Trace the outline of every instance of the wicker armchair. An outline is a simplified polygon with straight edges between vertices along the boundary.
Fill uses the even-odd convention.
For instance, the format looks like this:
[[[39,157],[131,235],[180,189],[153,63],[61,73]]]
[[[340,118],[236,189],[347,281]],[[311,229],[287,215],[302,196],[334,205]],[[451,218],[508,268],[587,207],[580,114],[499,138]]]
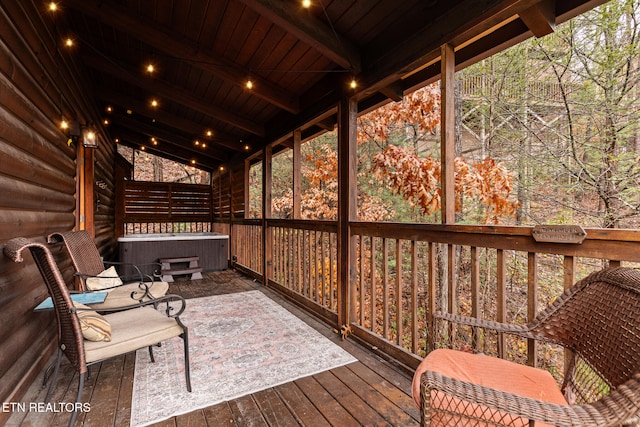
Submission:
[[[502,324],[455,315],[437,314],[438,318],[453,323],[488,329],[558,344],[571,351],[571,356],[560,390],[565,403],[557,403],[547,385],[527,396],[491,384],[509,382],[517,389],[537,375],[549,375],[546,371],[522,365],[496,358],[447,349],[434,350],[425,358],[416,371],[413,386],[414,400],[420,405],[423,426],[539,426],[543,425],[564,426],[640,426],[640,272],[628,268],[618,267],[603,270],[592,274],[577,283],[537,316],[533,322],[523,326]],[[437,360],[451,359],[453,369],[442,369]],[[468,366],[471,372],[459,374],[457,361]],[[534,387],[542,383],[534,381]]]
[[[81,284],[83,293],[90,291],[87,282],[96,279],[104,271],[106,266],[112,265],[117,266],[123,263],[103,261],[91,235],[85,229],[80,231],[58,232],[48,235],[48,242],[51,244],[63,242],[67,250]],[[107,289],[109,293],[104,303],[94,305],[95,310],[100,310],[124,306],[137,302],[164,296],[168,291],[169,286],[167,282],[156,280],[152,277],[145,278],[137,266],[132,266],[137,274],[131,277],[118,277],[120,284]]]
[[[57,377],[63,353],[78,373],[79,381],[76,402],[74,409],[78,409],[86,376],[90,365],[142,348],[148,347],[153,361],[152,346],[174,337],[181,337],[184,343],[185,377],[187,390],[191,392],[188,337],[188,330],[178,317],[185,310],[185,299],[176,295],[167,295],[159,299],[118,308],[117,312],[101,315],[86,307],[79,307],[74,303],[52,254],[46,244],[19,237],[9,240],[4,247],[4,254],[15,262],[23,262],[23,250],[29,249],[51,296],[58,326],[58,351],[53,373],[45,400],[48,404]],[[73,425],[78,414],[74,410],[69,425]],[[164,313],[156,309],[158,305],[166,302]],[[105,336],[96,337],[94,333],[98,327]],[[87,329],[91,330],[94,325],[91,338],[87,336]],[[89,323],[88,315],[98,323]]]

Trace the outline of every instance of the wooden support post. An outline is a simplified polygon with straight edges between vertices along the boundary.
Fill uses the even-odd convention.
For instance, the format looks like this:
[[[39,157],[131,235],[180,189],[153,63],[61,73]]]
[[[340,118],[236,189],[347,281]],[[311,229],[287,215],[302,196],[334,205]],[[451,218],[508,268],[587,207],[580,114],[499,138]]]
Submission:
[[[249,218],[250,202],[250,173],[251,163],[249,159],[244,161],[243,181],[244,187],[243,191],[244,203],[244,217],[245,219]]]
[[[357,103],[355,99],[343,95],[338,106],[338,181],[339,185],[338,194],[338,283],[338,327],[349,324],[351,319],[355,319],[357,273],[356,262],[356,240],[350,236],[350,222],[357,220],[357,187],[356,183],[357,161],[356,125],[357,117]]]
[[[79,216],[77,219],[77,228],[81,230],[85,230],[89,232],[92,237],[95,237],[95,198],[94,177],[95,173],[94,164],[94,148],[86,148],[80,143],[78,143],[77,152],[77,164],[79,180],[78,179],[79,195]]]
[[[263,156],[262,180],[263,194],[262,219],[263,262],[263,284],[267,286],[272,275],[273,268],[272,259],[273,239],[268,224],[268,220],[272,215],[272,147],[268,145],[264,147]]]
[[[293,132],[293,219],[301,219],[301,180],[302,176],[301,171],[301,130],[297,129]]]
[[[446,44],[441,47],[441,218],[441,223],[446,224],[455,224],[455,173],[454,168],[456,119],[455,114],[455,54],[453,46]],[[457,300],[456,296],[457,278],[456,245],[447,245],[448,257],[447,276],[448,284],[448,311],[454,315],[457,311]],[[449,332],[452,339],[455,330],[450,328]]]
[[[443,45],[441,49],[441,160],[442,191],[441,206],[442,224],[451,224],[455,223],[455,176],[454,167],[455,145],[455,54],[452,46],[448,45]]]

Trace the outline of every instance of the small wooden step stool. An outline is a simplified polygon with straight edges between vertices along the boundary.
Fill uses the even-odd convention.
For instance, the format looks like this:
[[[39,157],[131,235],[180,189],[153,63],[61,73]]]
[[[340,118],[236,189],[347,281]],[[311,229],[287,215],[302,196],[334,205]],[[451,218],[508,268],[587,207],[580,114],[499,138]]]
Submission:
[[[191,280],[202,279],[202,269],[199,265],[199,256],[190,256],[192,257],[168,258],[160,258],[161,267],[162,281],[169,282],[174,282],[173,276],[176,275],[187,274],[191,274]],[[181,264],[189,263],[188,267],[178,267],[172,268],[172,264]]]

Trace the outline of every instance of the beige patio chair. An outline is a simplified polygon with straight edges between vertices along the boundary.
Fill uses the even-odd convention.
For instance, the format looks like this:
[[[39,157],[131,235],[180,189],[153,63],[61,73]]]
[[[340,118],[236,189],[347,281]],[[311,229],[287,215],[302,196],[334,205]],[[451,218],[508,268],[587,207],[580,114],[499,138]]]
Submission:
[[[133,303],[163,296],[168,292],[169,284],[154,277],[145,277],[137,266],[130,266],[138,273],[133,277],[120,277],[114,268],[122,263],[103,261],[91,235],[85,230],[78,231],[58,232],[49,235],[47,239],[50,244],[63,242],[67,250],[81,284],[83,292],[102,290],[109,291],[103,303],[94,305],[93,309],[100,310],[133,304]]]
[[[444,348],[432,351],[422,362],[415,373],[413,384],[414,398],[421,408],[422,426],[595,426],[599,427],[640,425],[640,272],[629,268],[617,267],[594,273],[577,283],[543,311],[529,325],[509,325],[456,315],[438,314],[438,318],[451,324],[466,325],[558,344],[572,352],[561,388],[547,371],[488,356]]]
[[[153,360],[152,346],[174,337],[182,337],[184,346],[186,390],[191,391],[188,336],[188,330],[178,317],[185,310],[185,299],[176,295],[167,295],[159,299],[136,304],[128,307],[119,307],[117,312],[101,315],[86,306],[78,306],[74,303],[52,254],[46,244],[20,237],[9,240],[4,247],[4,254],[15,262],[23,262],[23,250],[28,248],[46,285],[53,304],[58,326],[58,351],[53,374],[45,400],[49,401],[58,373],[63,353],[80,376],[75,408],[79,407],[82,391],[89,366],[107,359],[147,347]],[[159,311],[154,307],[166,302],[166,310]],[[78,414],[74,411],[68,426],[73,425]]]

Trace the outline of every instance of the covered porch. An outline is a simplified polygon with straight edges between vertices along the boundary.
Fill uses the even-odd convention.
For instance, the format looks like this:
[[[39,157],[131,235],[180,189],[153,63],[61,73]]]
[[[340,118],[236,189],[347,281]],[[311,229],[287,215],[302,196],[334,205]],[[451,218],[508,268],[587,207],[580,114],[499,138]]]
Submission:
[[[310,12],[288,1],[260,0],[193,1],[185,8],[160,0],[151,2],[67,0],[56,11],[38,1],[0,1],[0,153],[3,159],[0,168],[0,244],[18,236],[42,239],[54,231],[89,230],[105,260],[118,258],[118,238],[134,230],[171,232],[175,230],[214,231],[229,236],[228,263],[237,272],[207,273],[201,284],[174,284],[171,288],[186,297],[259,288],[359,358],[355,365],[171,420],[168,425],[196,425],[223,419],[273,425],[291,420],[308,426],[320,418],[335,426],[348,419],[357,424],[416,425],[420,417],[409,396],[411,375],[424,356],[440,345],[483,352],[527,364],[562,371],[565,358],[530,341],[509,341],[505,335],[486,335],[468,327],[455,330],[434,320],[436,311],[482,318],[490,312],[496,322],[525,323],[551,301],[540,299],[541,288],[553,287],[556,296],[591,272],[610,266],[635,266],[640,260],[640,232],[635,229],[468,225],[456,224],[454,163],[456,71],[530,37],[547,35],[559,24],[605,1],[404,1],[326,0]],[[438,224],[363,222],[357,215],[357,119],[361,115],[437,80],[441,80],[441,207]],[[17,265],[0,258],[0,396],[4,402],[39,400],[38,377],[55,349],[56,326],[53,317],[32,312],[47,294],[33,262]],[[337,135],[337,218],[328,221],[300,218],[301,145],[333,129]],[[212,174],[207,185],[133,181],[132,166],[117,153],[118,144],[200,168]],[[132,379],[132,357],[102,364],[87,393],[103,387],[90,418],[105,409],[111,417],[87,422],[118,424],[128,419],[126,395]],[[292,216],[287,219],[273,218],[273,156],[288,149],[293,152]],[[260,218],[249,218],[249,171],[256,162],[262,163]],[[59,44],[69,31],[85,47],[76,55]],[[146,65],[164,63],[163,76],[149,76],[150,68],[141,70],[142,56]],[[70,283],[74,272],[69,260],[59,253],[59,264]],[[119,387],[100,382],[102,372],[117,372]],[[524,285],[515,302],[506,299],[515,284]],[[19,415],[2,412],[0,422],[20,422]],[[82,138],[86,130],[96,131],[98,145]],[[56,416],[34,422],[65,423]],[[334,329],[348,338],[343,343]]]

